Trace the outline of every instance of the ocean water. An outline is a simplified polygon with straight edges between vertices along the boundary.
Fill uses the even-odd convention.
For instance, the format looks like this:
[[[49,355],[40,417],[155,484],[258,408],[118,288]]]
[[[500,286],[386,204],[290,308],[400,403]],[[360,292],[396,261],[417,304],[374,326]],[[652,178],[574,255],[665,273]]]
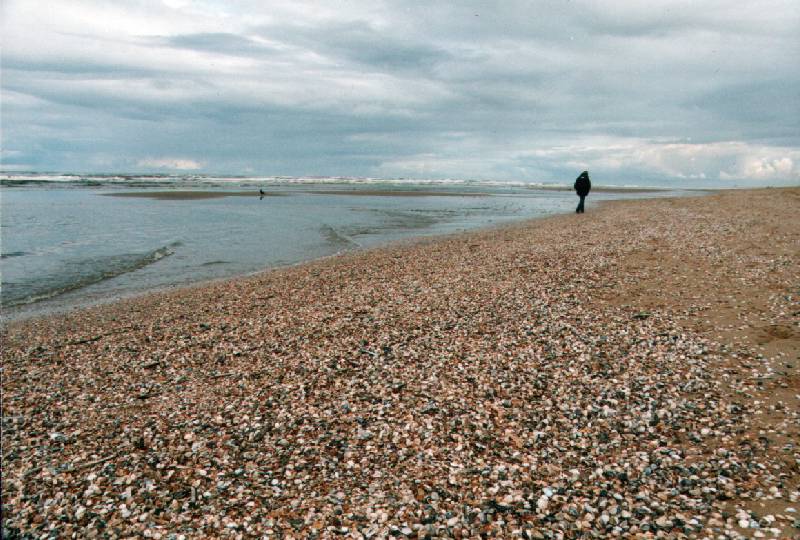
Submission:
[[[438,235],[573,211],[577,199],[571,191],[515,184],[454,181],[419,182],[337,178],[229,178],[198,176],[129,176],[29,175],[0,175],[1,240],[0,305],[6,320],[90,305],[152,290],[253,273],[268,268],[289,265],[349,250],[366,248],[412,237]],[[682,195],[676,191],[596,190],[588,197],[587,217],[597,201],[622,198]],[[119,194],[163,192],[173,195],[182,191],[203,191],[207,198],[152,198]],[[260,198],[259,189],[263,189],[270,195]]]

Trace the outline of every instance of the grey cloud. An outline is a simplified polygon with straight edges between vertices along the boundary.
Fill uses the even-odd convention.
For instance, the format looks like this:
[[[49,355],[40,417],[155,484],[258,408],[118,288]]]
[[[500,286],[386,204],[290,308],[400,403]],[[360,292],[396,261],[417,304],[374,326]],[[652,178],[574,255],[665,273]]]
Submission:
[[[329,58],[366,65],[376,69],[397,70],[427,68],[452,57],[447,51],[434,45],[395,35],[389,29],[382,31],[374,28],[366,22],[358,20],[344,23],[330,23],[313,27],[298,25],[262,26],[256,30],[262,36],[303,47]]]
[[[4,112],[4,119],[12,125],[3,135],[17,153],[15,160],[32,164],[39,169],[51,169],[54,163],[62,163],[74,171],[102,170],[103,164],[116,170],[133,171],[138,161],[153,155],[196,156],[206,163],[207,172],[228,173],[254,168],[264,174],[368,174],[394,152],[414,153],[419,151],[424,143],[412,137],[391,137],[395,133],[407,133],[416,129],[407,118],[362,118],[334,112],[309,111],[301,108],[254,106],[233,103],[203,102],[181,105],[155,103],[145,107],[140,103],[107,98],[89,107],[88,100],[51,99],[36,105],[39,114],[33,123],[25,123],[30,113],[21,107],[11,107]],[[346,160],[347,169],[331,171],[331,162]],[[381,140],[388,135],[391,141]]]
[[[166,103],[149,100],[138,97],[132,92],[128,94],[121,93],[99,92],[86,87],[78,88],[66,85],[63,80],[49,79],[43,85],[40,80],[24,77],[15,77],[15,72],[6,73],[5,89],[32,96],[51,103],[71,107],[83,108],[83,114],[89,114],[93,111],[110,115],[114,117],[147,120],[156,120],[166,117],[184,118],[191,115],[202,114],[205,109],[192,107],[192,103],[175,101]],[[155,86],[162,86],[174,84],[166,80],[155,78],[145,78],[144,81]],[[119,76],[112,79],[119,80]]]
[[[231,33],[194,33],[163,37],[155,42],[173,47],[236,56],[262,56],[275,53],[276,49],[257,42],[247,37]]]
[[[763,8],[667,2],[659,7],[632,3],[579,1],[539,4],[513,0],[501,4],[473,1],[446,4],[405,0],[364,9],[349,3],[320,19],[306,12],[290,17],[278,9],[261,12],[256,2],[236,16],[236,2],[227,6],[228,17],[216,27],[187,13],[187,22],[156,36],[123,35],[126,53],[93,56],[90,36],[61,51],[20,47],[4,55],[3,92],[38,97],[44,104],[28,107],[12,100],[4,106],[3,146],[27,162],[77,168],[82,161],[124,168],[158,152],[205,162],[210,172],[236,172],[253,167],[265,174],[405,174],[426,161],[425,174],[553,181],[581,163],[619,178],[659,177],[663,180],[736,170],[732,164],[757,156],[761,144],[776,145],[769,159],[797,158],[791,149],[800,147],[798,78],[791,68],[800,40],[788,30],[800,10],[781,0],[769,0]],[[703,170],[691,168],[694,150],[703,155]],[[674,149],[668,142],[689,140],[699,146]],[[98,36],[94,45],[113,49],[114,41]],[[722,152],[719,142],[739,141]],[[655,173],[650,164],[670,163]],[[588,151],[579,142],[593,140]]]
[[[689,103],[712,113],[719,119],[734,124],[742,125],[763,124],[770,131],[800,133],[800,77],[796,76],[785,80],[770,80],[728,85],[719,88]]]
[[[89,77],[97,79],[122,79],[163,76],[167,74],[162,70],[152,69],[142,66],[123,65],[104,62],[89,62],[67,58],[52,60],[32,60],[14,55],[5,54],[2,59],[2,65],[4,72],[14,71],[31,72],[40,72],[50,77],[59,76],[65,79],[69,78],[78,79]]]

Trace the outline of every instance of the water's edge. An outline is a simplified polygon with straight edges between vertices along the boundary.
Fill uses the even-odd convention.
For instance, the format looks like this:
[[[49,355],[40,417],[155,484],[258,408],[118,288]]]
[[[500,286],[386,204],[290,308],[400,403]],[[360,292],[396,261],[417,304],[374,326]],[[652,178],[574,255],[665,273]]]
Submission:
[[[347,254],[376,250],[391,249],[450,238],[466,237],[471,234],[509,227],[519,227],[549,219],[560,219],[572,214],[567,211],[548,215],[522,217],[517,220],[494,224],[488,224],[462,231],[433,234],[421,234],[393,240],[375,245],[363,246],[344,236],[328,226],[330,233],[342,247],[334,253],[310,258],[287,264],[268,265],[253,271],[239,273],[211,279],[199,279],[193,282],[160,286],[80,301],[72,300],[63,304],[56,302],[36,303],[28,302],[10,306],[4,306],[0,315],[0,327],[14,323],[60,315],[147,296],[205,287],[214,284],[252,277],[265,273],[289,269],[338,257]],[[633,203],[649,199],[643,192],[641,197],[617,200],[603,200],[595,203],[599,209],[610,204]],[[713,195],[714,190],[697,190],[668,198],[677,198]],[[151,252],[162,254],[146,264],[155,263],[162,258],[171,255],[170,246],[165,246]],[[146,265],[126,270],[134,271]],[[321,226],[324,235],[326,224]],[[214,261],[221,264],[226,261]],[[86,283],[77,289],[90,284]],[[10,253],[5,256],[15,256]]]

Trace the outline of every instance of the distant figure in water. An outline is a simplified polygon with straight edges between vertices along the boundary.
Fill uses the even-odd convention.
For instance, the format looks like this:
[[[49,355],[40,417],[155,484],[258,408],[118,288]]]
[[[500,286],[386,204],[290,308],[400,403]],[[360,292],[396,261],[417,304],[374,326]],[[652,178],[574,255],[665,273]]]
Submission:
[[[260,200],[262,200],[265,195],[265,191],[264,193],[263,189],[259,189],[260,196]]]
[[[580,199],[579,203],[576,209],[576,213],[584,213],[584,204],[586,196],[588,195],[591,189],[591,183],[589,177],[588,171],[584,171],[576,178],[574,185],[575,190]]]

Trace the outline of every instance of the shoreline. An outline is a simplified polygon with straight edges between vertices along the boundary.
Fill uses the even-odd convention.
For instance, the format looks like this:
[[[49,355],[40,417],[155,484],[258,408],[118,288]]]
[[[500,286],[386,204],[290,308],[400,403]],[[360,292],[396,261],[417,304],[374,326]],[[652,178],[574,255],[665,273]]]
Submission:
[[[794,214],[800,189],[786,188],[691,197],[610,201],[584,216],[557,215],[456,234],[407,240],[212,283],[155,293],[53,317],[18,321],[3,329],[9,355],[4,363],[3,399],[5,422],[2,447],[16,449],[4,462],[7,524],[24,532],[61,519],[64,532],[97,528],[100,520],[129,534],[183,532],[189,537],[282,530],[288,535],[430,534],[470,538],[481,532],[513,538],[512,530],[582,530],[629,535],[661,531],[694,535],[742,532],[740,511],[771,517],[763,527],[791,534],[790,505],[798,506],[797,449],[785,445],[798,437],[798,299],[791,286],[798,282],[800,231]],[[78,500],[37,508],[20,495],[36,493],[45,501],[59,490],[74,493]],[[112,488],[117,480],[134,488],[123,512]],[[651,519],[634,511],[638,504],[661,505],[661,513]],[[35,410],[41,402],[60,413],[54,420]],[[584,507],[605,508],[608,521]],[[727,483],[716,484],[722,467]]]
[[[110,297],[77,302],[69,300],[66,304],[59,303],[58,298],[45,300],[42,306],[38,307],[39,301],[5,307],[0,315],[0,330],[5,326],[34,319],[51,317],[102,306],[106,306],[148,295],[172,292],[200,287],[230,280],[243,279],[267,272],[294,268],[305,264],[337,257],[346,254],[372,250],[412,245],[416,243],[459,236],[476,232],[499,229],[571,215],[571,211],[560,214],[555,214],[536,217],[528,217],[512,222],[486,224],[478,228],[469,230],[411,237],[392,241],[381,245],[365,247],[350,247],[331,254],[282,265],[261,268],[245,273],[135,291]],[[249,191],[225,192],[217,191],[177,190],[175,191],[146,191],[111,193],[101,193],[100,196],[143,198],[166,200],[199,200],[232,196],[259,196]],[[307,193],[390,196],[407,193],[411,196],[427,196],[429,192],[408,192],[392,190],[330,190],[322,192],[314,190]],[[592,203],[595,208],[600,209],[617,200],[602,200]],[[677,198],[706,196],[711,193],[700,189],[698,193],[676,197]],[[272,192],[264,196],[285,196],[287,192]],[[449,192],[433,192],[433,196],[451,196]],[[464,196],[491,196],[491,194],[473,193]],[[655,189],[651,191],[671,191],[667,189]],[[465,194],[457,193],[452,196],[461,196]]]

